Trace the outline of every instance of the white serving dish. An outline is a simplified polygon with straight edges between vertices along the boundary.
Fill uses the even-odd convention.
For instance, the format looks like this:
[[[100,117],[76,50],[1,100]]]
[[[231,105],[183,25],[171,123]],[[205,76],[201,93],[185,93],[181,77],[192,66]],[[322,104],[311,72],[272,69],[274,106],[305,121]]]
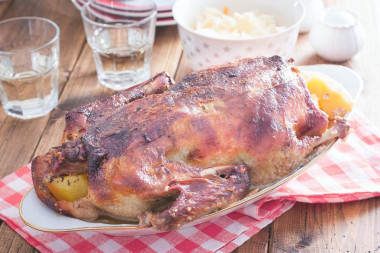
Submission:
[[[21,217],[26,224],[35,229],[48,232],[61,232],[84,231],[97,231],[108,234],[119,236],[128,236],[154,234],[164,232],[150,228],[140,228],[135,224],[109,224],[88,222],[58,214],[43,204],[38,198],[33,187],[24,197],[20,203],[19,212]],[[328,148],[326,151],[313,159],[309,163],[282,180],[266,188],[260,190],[256,193],[250,196],[244,198],[219,211],[212,213],[185,225],[182,228],[193,226],[210,220],[229,213],[253,203],[268,195],[289,181],[302,173],[308,168],[317,160],[327,152]],[[302,66],[298,68],[302,71],[318,71],[328,75],[342,84],[355,101],[362,91],[363,85],[361,77],[355,72],[348,68],[337,65],[312,65],[310,66]]]
[[[173,16],[178,25],[178,29],[183,48],[191,66],[195,71],[209,66],[218,65],[229,62],[248,57],[253,57],[279,55],[286,58],[290,57],[298,37],[300,23],[303,19],[304,15],[304,7],[296,0],[236,0],[232,1],[228,0],[178,0],[173,7]],[[193,30],[195,17],[201,13],[207,7],[212,7],[221,10],[226,6],[231,13],[236,12],[241,12],[254,11],[261,14],[268,14],[274,17],[275,21],[278,26],[285,26],[285,29],[276,33],[264,36],[246,39],[227,38],[223,39],[208,36]]]

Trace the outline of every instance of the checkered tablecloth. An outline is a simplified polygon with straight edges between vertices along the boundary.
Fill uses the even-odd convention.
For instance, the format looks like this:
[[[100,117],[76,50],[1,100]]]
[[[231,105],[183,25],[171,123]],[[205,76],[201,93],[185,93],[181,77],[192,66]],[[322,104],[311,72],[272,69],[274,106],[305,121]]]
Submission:
[[[360,112],[354,111],[350,122],[354,129],[345,142],[340,142],[336,145],[321,159],[304,173],[264,199],[240,210],[196,226],[176,231],[144,236],[122,237],[112,236],[96,232],[90,232],[50,233],[38,231],[25,225],[19,216],[18,209],[21,198],[32,187],[32,183],[29,166],[25,166],[0,181],[0,218],[36,248],[42,252],[185,252],[230,252],[243,243],[293,206],[296,201],[311,203],[330,203],[352,201],[380,196],[380,131],[372,126]]]

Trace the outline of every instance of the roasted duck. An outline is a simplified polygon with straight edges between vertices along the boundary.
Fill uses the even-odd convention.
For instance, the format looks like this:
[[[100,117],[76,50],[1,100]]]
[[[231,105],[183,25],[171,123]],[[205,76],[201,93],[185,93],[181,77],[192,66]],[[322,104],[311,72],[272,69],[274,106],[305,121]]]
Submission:
[[[264,186],[279,180],[301,166],[315,155],[317,149],[335,138],[344,138],[350,129],[344,118],[329,122],[327,115],[315,106],[298,70],[278,55],[268,58],[246,59],[192,73],[175,84],[165,72],[144,83],[103,100],[86,105],[67,113],[62,146],[53,148],[46,154],[35,158],[32,163],[32,175],[37,195],[47,205],[60,213],[87,220],[92,220],[104,215],[122,219],[140,219],[140,225],[166,230],[176,229],[185,223],[225,206],[242,198],[253,188]],[[46,185],[60,177],[87,173],[88,183],[88,194],[74,201],[57,200]]]

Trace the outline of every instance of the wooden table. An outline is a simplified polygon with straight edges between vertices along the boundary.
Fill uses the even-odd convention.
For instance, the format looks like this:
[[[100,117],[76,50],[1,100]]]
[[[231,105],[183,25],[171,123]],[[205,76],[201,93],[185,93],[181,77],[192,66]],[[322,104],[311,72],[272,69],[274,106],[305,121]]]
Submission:
[[[34,156],[44,153],[51,147],[59,145],[64,126],[63,111],[109,95],[114,91],[101,87],[98,83],[91,51],[86,42],[82,22],[78,11],[69,0],[10,0],[0,4],[0,20],[22,16],[38,16],[48,18],[56,22],[61,30],[60,43],[61,41],[60,80],[59,89],[60,93],[59,106],[50,114],[41,118],[25,121],[7,117],[0,107],[0,179],[31,161]],[[380,252],[380,198],[341,204],[297,204],[290,210],[238,248],[236,252],[374,252]],[[362,51],[351,60],[342,64],[358,72],[364,80],[364,90],[356,105],[376,126],[380,128],[380,71],[380,0],[327,0],[324,5],[349,8],[358,11],[368,38]],[[152,74],[166,70],[178,80],[191,70],[184,54],[179,40],[176,26],[157,28],[152,63]],[[0,252],[32,252],[36,250],[0,220]],[[323,59],[319,58],[312,49],[307,34],[300,36],[293,56],[296,64],[302,65],[326,63]]]

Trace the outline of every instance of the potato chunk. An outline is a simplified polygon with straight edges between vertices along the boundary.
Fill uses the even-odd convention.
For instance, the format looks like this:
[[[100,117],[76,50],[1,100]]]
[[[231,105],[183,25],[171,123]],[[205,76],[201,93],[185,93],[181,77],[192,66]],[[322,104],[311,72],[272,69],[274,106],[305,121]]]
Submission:
[[[317,72],[310,72],[306,71],[302,73],[305,78],[309,92],[314,95],[318,98],[318,102],[319,108],[323,111],[328,115],[330,120],[334,120],[338,116],[342,117],[348,112],[352,110],[354,102],[350,95],[344,88],[341,84],[324,74]]]
[[[57,200],[64,200],[72,202],[78,199],[86,196],[88,192],[88,183],[87,174],[81,174],[79,175],[71,175],[55,178],[52,182],[48,182],[47,185],[48,188]]]

